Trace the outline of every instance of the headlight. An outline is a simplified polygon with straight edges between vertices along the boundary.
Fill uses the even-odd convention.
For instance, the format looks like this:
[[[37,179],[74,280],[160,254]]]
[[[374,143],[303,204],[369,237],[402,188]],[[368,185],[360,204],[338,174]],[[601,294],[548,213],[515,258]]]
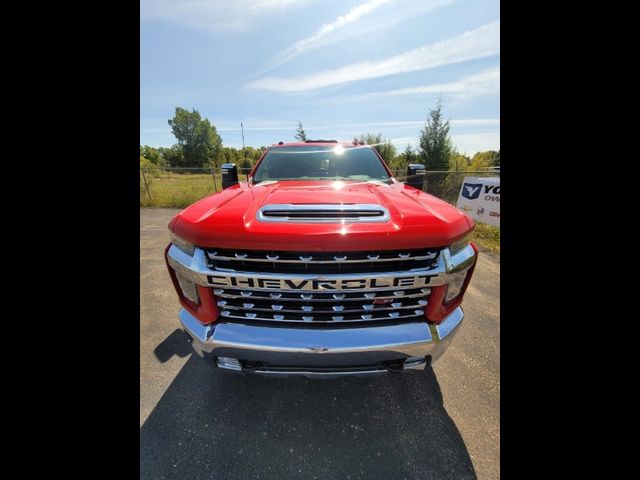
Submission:
[[[184,252],[191,256],[194,254],[195,248],[193,244],[171,232],[171,242],[177,247]]]
[[[449,247],[450,252],[452,256],[461,251],[469,245],[471,238],[471,232],[468,232],[465,236],[451,244]]]

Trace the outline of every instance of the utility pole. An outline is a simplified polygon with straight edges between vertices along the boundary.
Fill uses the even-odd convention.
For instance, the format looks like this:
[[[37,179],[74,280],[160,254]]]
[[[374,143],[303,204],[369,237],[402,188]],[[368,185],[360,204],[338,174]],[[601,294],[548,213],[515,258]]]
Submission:
[[[244,165],[246,165],[246,159],[245,140],[244,138],[243,125],[241,121],[241,127],[243,146],[243,164],[242,169],[244,169]],[[248,172],[245,172],[246,179],[248,182]]]

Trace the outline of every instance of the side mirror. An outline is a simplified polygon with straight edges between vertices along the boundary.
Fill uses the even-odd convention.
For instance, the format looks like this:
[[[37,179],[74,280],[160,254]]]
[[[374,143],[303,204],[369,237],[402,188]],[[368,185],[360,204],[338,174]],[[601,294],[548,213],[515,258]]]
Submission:
[[[406,184],[423,191],[425,176],[425,166],[421,164],[409,164],[407,170],[407,175]]]
[[[221,165],[222,184],[222,188],[225,189],[231,186],[238,184],[238,173],[236,164],[229,163]]]

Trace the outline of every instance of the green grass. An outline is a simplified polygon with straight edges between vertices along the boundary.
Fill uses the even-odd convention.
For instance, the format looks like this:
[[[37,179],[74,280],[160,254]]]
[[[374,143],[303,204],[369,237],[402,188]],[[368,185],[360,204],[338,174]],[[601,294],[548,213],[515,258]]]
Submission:
[[[146,176],[149,187],[149,196],[145,187],[143,179],[140,180],[140,207],[147,207],[184,208],[193,203],[205,197],[214,193],[213,179],[210,174],[162,174],[156,178],[148,174]],[[221,191],[221,179],[220,175],[216,175],[216,182],[217,190]]]
[[[500,253],[500,228],[476,222],[476,226],[472,235],[472,240],[479,248],[498,253]]]

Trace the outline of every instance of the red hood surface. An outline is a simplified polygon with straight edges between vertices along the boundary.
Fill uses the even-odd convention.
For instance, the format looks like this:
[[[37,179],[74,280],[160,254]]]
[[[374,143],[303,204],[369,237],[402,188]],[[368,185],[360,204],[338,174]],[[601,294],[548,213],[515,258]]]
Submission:
[[[199,246],[210,247],[265,250],[315,251],[348,251],[387,250],[403,248],[444,247],[461,237],[473,227],[473,221],[459,210],[444,201],[398,182],[390,184],[366,182],[298,181],[282,181],[258,186],[241,183],[204,199],[186,208],[171,221],[170,228],[179,236]],[[391,219],[383,223],[275,223],[257,221],[256,214],[258,209],[267,204],[292,204],[333,203],[380,204],[388,209]]]

